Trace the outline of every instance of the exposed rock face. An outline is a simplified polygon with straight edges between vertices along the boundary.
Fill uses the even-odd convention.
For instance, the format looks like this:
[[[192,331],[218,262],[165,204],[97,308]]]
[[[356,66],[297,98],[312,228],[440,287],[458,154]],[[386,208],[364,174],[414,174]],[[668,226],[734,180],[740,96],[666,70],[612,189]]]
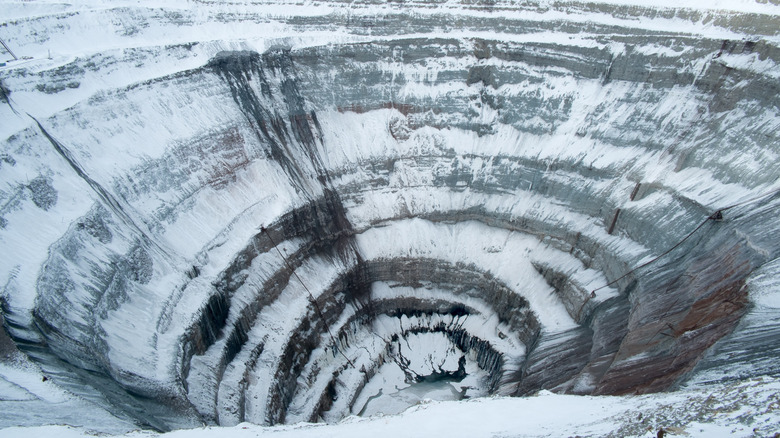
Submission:
[[[751,307],[751,290],[772,288],[778,275],[778,131],[780,120],[776,15],[722,14],[717,26],[735,34],[760,35],[743,40],[576,21],[551,21],[452,10],[441,12],[472,33],[503,28],[505,38],[451,37],[431,30],[443,17],[414,15],[401,22],[392,11],[377,15],[290,15],[281,21],[291,29],[335,28],[376,37],[325,45],[271,46],[263,53],[225,43],[111,51],[53,66],[2,71],[3,114],[13,118],[3,146],[0,221],[4,249],[3,312],[8,331],[20,347],[62,381],[77,386],[86,379],[93,387],[78,390],[142,425],[163,429],[204,421],[222,424],[336,420],[365,410],[388,367],[398,365],[408,381],[471,379],[461,395],[525,395],[543,389],[580,394],[621,394],[660,391],[682,383],[697,366],[713,377],[736,361],[759,364],[755,372],[776,373],[771,350],[780,322],[763,306]],[[132,61],[136,66],[160,62],[164,71],[82,96],[43,117],[29,108],[42,94],[70,93]],[[653,9],[571,5],[572,12],[645,18]],[[146,18],[154,23],[187,27],[200,18],[154,12]],[[706,13],[672,9],[666,12],[695,24]],[[18,22],[19,34],[38,19]],[[126,16],[124,10],[93,13]]]

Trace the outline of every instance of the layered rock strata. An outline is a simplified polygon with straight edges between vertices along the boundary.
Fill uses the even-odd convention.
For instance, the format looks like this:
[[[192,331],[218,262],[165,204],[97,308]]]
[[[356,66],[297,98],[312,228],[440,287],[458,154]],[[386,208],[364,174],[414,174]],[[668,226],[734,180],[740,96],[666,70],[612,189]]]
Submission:
[[[779,322],[764,307],[751,305],[751,289],[766,290],[777,276],[779,91],[775,16],[741,14],[719,16],[722,32],[753,36],[744,40],[642,27],[528,17],[510,19],[459,9],[441,12],[478,36],[460,38],[430,27],[443,18],[422,14],[402,23],[393,13],[286,17],[283,25],[308,32],[333,26],[355,37],[326,44],[269,44],[262,52],[248,43],[202,43],[116,50],[69,60],[58,65],[3,70],[3,112],[12,120],[2,151],[3,187],[0,200],[4,263],[3,315],[7,330],[21,348],[74,391],[142,425],[162,429],[200,423],[334,421],[366,410],[393,368],[407,385],[434,380],[462,382],[460,396],[525,395],[544,389],[579,394],[622,394],[658,391],[683,383],[696,367],[719,379],[739,343],[745,363],[755,362],[763,373],[777,373],[766,351]],[[132,64],[148,78],[120,85],[114,65]],[[67,104],[50,112],[36,111],[33,102],[58,96]],[[145,27],[163,26],[172,16],[166,11],[149,15]],[[650,11],[610,9],[606,16],[646,17]],[[110,86],[82,96],[79,88],[104,79]],[[499,39],[482,35],[497,26],[505,32]],[[23,29],[42,17],[9,24]],[[198,17],[178,16],[184,28]],[[83,15],[62,18],[75,26]]]

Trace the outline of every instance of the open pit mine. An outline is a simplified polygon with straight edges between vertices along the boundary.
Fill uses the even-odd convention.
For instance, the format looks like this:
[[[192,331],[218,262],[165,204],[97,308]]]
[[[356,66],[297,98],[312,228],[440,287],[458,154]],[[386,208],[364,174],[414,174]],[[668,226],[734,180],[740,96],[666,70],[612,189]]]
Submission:
[[[3,325],[0,347],[5,364],[22,361],[37,367],[45,380],[71,395],[59,411],[8,372],[0,373],[0,427],[63,423],[115,430],[141,427],[160,431],[205,425],[335,423],[351,415],[397,414],[425,399],[453,400],[552,393],[586,395],[644,394],[780,374],[780,7],[775,3],[734,2],[735,8],[616,2],[474,0],[382,2],[325,0],[294,2],[2,2],[0,13],[0,219],[0,297]]]

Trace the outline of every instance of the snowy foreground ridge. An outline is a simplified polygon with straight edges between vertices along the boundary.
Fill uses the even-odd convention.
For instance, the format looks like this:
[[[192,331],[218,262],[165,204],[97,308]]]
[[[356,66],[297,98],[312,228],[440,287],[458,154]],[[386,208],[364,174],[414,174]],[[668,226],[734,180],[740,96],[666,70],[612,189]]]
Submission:
[[[149,438],[272,437],[311,437],[360,438],[370,436],[379,438],[403,436],[415,437],[436,436],[477,438],[486,437],[562,437],[571,436],[626,437],[656,437],[660,429],[670,436],[720,437],[724,436],[773,436],[779,425],[777,411],[780,407],[780,380],[765,378],[717,386],[704,390],[692,390],[644,396],[602,397],[558,395],[544,391],[536,396],[521,398],[484,398],[458,402],[423,402],[400,415],[366,418],[350,417],[338,424],[302,424],[267,427],[244,423],[231,427],[208,427],[182,430],[161,434],[145,431],[128,432],[125,437]],[[44,426],[32,428],[8,428],[1,430],[5,438],[28,438],[32,436],[82,437],[95,436],[94,431],[64,426]]]
[[[0,1],[0,201],[0,436],[60,435],[199,436],[655,436],[659,433],[696,436],[774,436],[780,429],[780,7],[776,1],[511,1],[507,0],[355,1]]]

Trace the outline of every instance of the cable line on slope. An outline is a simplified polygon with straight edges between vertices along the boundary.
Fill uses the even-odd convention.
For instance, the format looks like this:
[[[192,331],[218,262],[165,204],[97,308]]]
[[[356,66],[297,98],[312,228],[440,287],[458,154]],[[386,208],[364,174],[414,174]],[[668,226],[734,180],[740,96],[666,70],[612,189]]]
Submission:
[[[356,368],[354,364],[339,348],[327,322],[323,315],[321,310],[316,300],[311,292],[289,263],[279,249],[266,227],[261,227],[261,231],[266,234],[266,235],[287,267],[298,280],[308,294],[310,302],[313,304],[318,316],[323,322],[331,340],[333,343],[335,348],[353,368]]]
[[[692,236],[707,223],[711,220],[715,221],[719,221],[723,219],[723,212],[730,209],[743,205],[749,204],[774,194],[780,192],[780,188],[778,188],[753,197],[717,210],[708,217],[682,239],[673,246],[661,254],[650,260],[632,269],[623,275],[612,281],[602,286],[591,291],[591,297],[594,296],[595,292],[610,286],[614,284],[638,270],[652,264],[670,253],[677,248]]]

